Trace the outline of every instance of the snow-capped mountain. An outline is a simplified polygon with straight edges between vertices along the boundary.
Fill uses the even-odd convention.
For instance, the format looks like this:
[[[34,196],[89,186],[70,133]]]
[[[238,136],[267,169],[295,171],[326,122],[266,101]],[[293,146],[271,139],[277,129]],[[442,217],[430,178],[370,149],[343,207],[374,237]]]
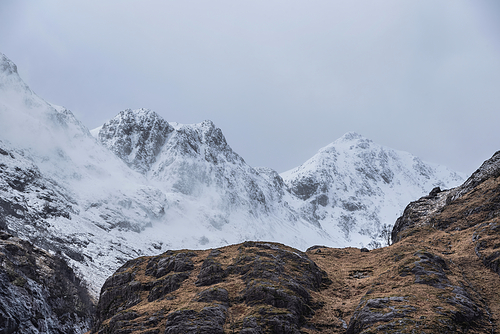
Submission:
[[[449,188],[458,184],[464,180],[464,176],[445,167],[427,163],[408,153],[397,151],[378,145],[356,133],[349,133],[321,150],[313,157],[302,165],[281,175],[268,168],[250,168],[227,144],[221,131],[209,121],[190,125],[180,125],[175,123],[171,126],[157,114],[147,109],[121,111],[115,118],[92,132],[103,144],[134,168],[141,172],[170,196],[182,197],[181,203],[192,203],[178,212],[193,225],[198,221],[207,221],[217,230],[233,221],[246,221],[246,229],[258,222],[255,227],[266,226],[260,219],[276,221],[284,220],[299,222],[306,221],[328,233],[330,238],[335,238],[336,245],[377,246],[381,241],[381,230],[390,228],[408,202],[425,194],[435,187]],[[133,164],[140,152],[140,157],[147,156],[149,163]],[[203,235],[200,239],[211,245],[210,239]]]
[[[107,147],[111,150],[130,167],[142,173],[146,173],[151,167],[165,142],[168,135],[174,130],[168,123],[152,111],[145,109],[141,109],[134,111],[129,109],[121,112],[117,117],[109,121],[99,128],[92,131],[94,135],[98,135],[99,140]]]
[[[218,247],[247,240],[265,240],[281,242],[303,250],[316,243],[339,247],[367,245],[377,234],[381,223],[391,224],[409,201],[428,193],[436,185],[451,187],[463,181],[459,175],[440,167],[428,165],[407,154],[380,147],[356,135],[350,134],[322,150],[304,165],[281,175],[271,169],[250,167],[228,144],[221,131],[210,121],[188,125],[167,122],[154,112],[146,109],[125,110],[99,128],[90,132],[69,110],[49,103],[36,95],[19,77],[15,64],[0,53],[0,228],[64,257],[87,281],[93,293],[97,295],[103,280],[127,260],[142,255],[153,255],[169,249]]]
[[[103,144],[132,167],[142,173],[148,180],[162,191],[169,200],[169,205],[165,212],[165,234],[175,233],[179,248],[189,244],[195,247],[233,243],[239,240],[279,240],[305,248],[317,239],[327,242],[341,242],[340,238],[329,236],[321,229],[300,218],[284,198],[283,182],[275,182],[275,178],[281,179],[277,174],[269,178],[270,171],[250,167],[227,143],[221,131],[210,120],[195,124],[185,125],[174,123],[169,124],[153,111],[146,109],[122,111],[114,118],[92,132]],[[148,161],[138,165],[137,161]]]
[[[81,273],[96,296],[104,279],[126,260],[142,255],[152,255],[170,248],[203,248],[248,240],[278,240],[304,249],[314,243],[338,244],[340,238],[329,236],[321,229],[298,217],[282,198],[282,191],[251,167],[228,146],[220,130],[208,121],[193,125],[170,125],[155,114],[144,110],[119,114],[117,120],[132,123],[130,128],[119,122],[113,126],[110,121],[101,129],[104,145],[100,144],[69,110],[49,103],[36,95],[18,76],[16,65],[3,55],[0,55],[0,225],[15,235],[31,241],[35,244],[65,257]]]
[[[407,203],[426,194],[435,187],[450,188],[463,182],[465,175],[453,171],[443,166],[427,163],[408,153],[394,150],[377,144],[351,131],[329,145],[319,150],[317,154],[300,166],[281,174],[290,192],[302,200],[296,208],[304,219],[320,224],[324,230],[332,234],[341,232],[347,241],[366,245],[372,241],[379,242],[377,237],[385,225],[392,226],[401,213]]]
[[[18,75],[16,65],[0,53],[0,226],[9,230],[14,234],[46,249],[65,256],[74,267],[78,268],[96,294],[104,278],[125,260],[144,253],[151,254],[158,252],[162,238],[142,238],[139,232],[163,217],[166,198],[161,191],[149,185],[143,175],[132,170],[93,138],[86,127],[81,124],[69,110],[46,102],[31,91]]]

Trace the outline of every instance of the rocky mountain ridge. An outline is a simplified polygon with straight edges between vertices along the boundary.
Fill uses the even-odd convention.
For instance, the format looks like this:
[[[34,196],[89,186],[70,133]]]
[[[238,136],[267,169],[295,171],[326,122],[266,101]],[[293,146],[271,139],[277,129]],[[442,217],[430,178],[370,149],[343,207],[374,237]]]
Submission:
[[[464,176],[444,167],[426,163],[408,153],[396,151],[376,144],[356,133],[348,133],[341,138],[324,148],[304,164],[280,175],[274,171],[264,168],[253,168],[245,164],[243,159],[233,152],[227,143],[221,131],[208,121],[199,124],[183,125],[176,124],[168,133],[162,134],[150,128],[150,124],[169,124],[157,114],[147,109],[121,111],[116,117],[92,132],[106,146],[127,163],[129,158],[121,153],[123,144],[127,142],[127,152],[147,152],[154,162],[147,166],[146,177],[162,184],[164,190],[189,196],[196,195],[198,203],[200,198],[210,198],[211,208],[218,207],[217,213],[213,220],[231,221],[230,211],[250,210],[254,218],[248,216],[247,221],[262,216],[280,216],[286,211],[285,220],[306,221],[328,233],[330,237],[336,236],[337,245],[362,245],[380,246],[380,231],[392,224],[406,204],[437,186],[446,187],[463,182]],[[160,138],[152,152],[151,144],[133,139],[145,137]],[[205,211],[204,216],[211,217]]]
[[[138,330],[148,333],[343,333],[351,334],[372,333],[497,333],[500,323],[500,219],[500,165],[498,152],[487,161],[461,186],[445,191],[436,188],[428,195],[408,205],[393,229],[394,245],[373,250],[352,248],[333,248],[314,246],[303,252],[278,243],[251,242],[203,251],[197,250],[169,251],[158,256],[137,258],[128,262],[105,282],[97,308],[98,320],[91,333],[127,333]]]
[[[41,249],[0,229],[0,333],[20,333],[27,334],[50,333],[62,333],[75,334],[85,332],[89,330],[94,319],[94,301],[80,280],[62,258],[52,255]]]

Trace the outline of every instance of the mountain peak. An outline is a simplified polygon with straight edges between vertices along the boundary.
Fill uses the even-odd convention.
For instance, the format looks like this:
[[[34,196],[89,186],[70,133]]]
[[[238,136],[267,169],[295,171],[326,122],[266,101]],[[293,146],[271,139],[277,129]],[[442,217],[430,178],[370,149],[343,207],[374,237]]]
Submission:
[[[2,53],[0,53],[0,73],[5,73],[6,75],[17,74],[17,66],[7,57]]]
[[[337,151],[341,148],[346,148],[350,150],[355,149],[363,149],[361,150],[369,149],[373,143],[373,141],[364,137],[356,132],[347,132],[341,137],[324,147],[318,150],[318,154],[325,156],[335,155]]]
[[[366,139],[361,135],[355,132],[351,132],[353,131],[345,133],[342,137],[341,137],[334,142],[348,142],[355,141],[361,139]]]
[[[0,88],[1,88],[7,91],[15,91],[25,93],[33,94],[27,85],[23,81],[20,77],[17,71],[17,67],[15,63],[2,53],[0,53]]]
[[[205,120],[199,124],[201,125],[201,126],[210,128],[214,128],[216,127],[214,123],[210,120]]]
[[[107,147],[131,167],[143,173],[147,171],[154,162],[159,151],[165,142],[167,135],[174,130],[164,119],[155,112],[149,109],[143,108],[133,110],[129,109],[123,110],[115,117],[104,124],[99,131],[98,136],[99,141]]]
[[[365,231],[378,231],[383,224],[390,224],[396,219],[401,207],[412,200],[438,186],[445,188],[456,185],[464,180],[462,176],[444,167],[426,163],[406,152],[397,151],[377,144],[354,132],[349,132],[334,142],[319,150],[317,154],[300,166],[280,175],[290,192],[305,202],[300,209],[319,223],[329,234],[335,234],[340,228],[346,240],[359,240],[365,244],[372,242]]]
[[[146,108],[132,109],[129,108],[119,112],[119,114],[113,119],[128,119],[129,121],[134,120],[139,123],[140,122],[147,120],[160,119],[161,117],[155,112],[150,109]]]

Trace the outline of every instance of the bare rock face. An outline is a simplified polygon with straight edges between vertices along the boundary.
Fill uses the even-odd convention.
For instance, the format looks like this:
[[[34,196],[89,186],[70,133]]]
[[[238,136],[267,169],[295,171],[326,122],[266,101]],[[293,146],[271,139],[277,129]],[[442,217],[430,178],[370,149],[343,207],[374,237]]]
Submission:
[[[306,326],[320,304],[313,303],[311,293],[320,291],[330,282],[325,272],[300,251],[276,243],[246,242],[242,244],[206,251],[169,251],[157,257],[141,258],[127,263],[108,279],[103,287],[97,310],[97,321],[93,333],[127,333],[140,328],[148,328],[150,333],[222,333],[237,329],[242,333],[300,333],[301,328]]]
[[[394,330],[398,327],[398,323],[404,322],[401,319],[407,320],[407,316],[412,312],[416,312],[416,308],[405,303],[407,299],[404,297],[384,297],[380,298],[365,298],[360,304],[357,311],[354,313],[346,333],[349,334],[360,333],[367,329],[372,325],[382,322],[386,324],[377,328],[380,333],[385,329],[389,329]]]
[[[489,326],[487,316],[488,308],[482,299],[475,296],[476,292],[469,286],[463,284],[453,285],[447,275],[449,268],[446,261],[439,256],[425,251],[419,251],[414,254],[418,260],[400,269],[400,277],[405,277],[409,275],[414,279],[414,284],[428,285],[430,290],[439,291],[452,291],[450,295],[441,298],[443,305],[450,309],[446,310],[443,306],[438,306],[436,313],[441,316],[440,322],[443,324],[442,333],[453,333],[465,331],[471,328],[486,330]],[[361,300],[349,323],[347,334],[361,333],[370,328],[375,329],[377,333],[405,332],[408,328],[421,326],[423,322],[419,325],[415,315],[422,312],[420,308],[409,300],[408,296],[400,296],[372,298],[367,294]],[[431,325],[423,326],[432,329]]]
[[[481,260],[485,266],[489,268],[500,276],[500,244],[498,237],[500,234],[500,223],[496,222],[492,222],[486,223],[480,225],[475,232],[473,238],[474,243],[475,241],[475,250],[476,254]]]
[[[0,333],[69,333],[74,334],[87,332],[92,324],[94,307],[90,296],[73,271],[61,258],[53,256],[46,252],[4,231],[0,231]]]
[[[447,199],[451,191],[443,191],[438,187],[432,190],[428,195],[423,197],[416,201],[412,202],[406,207],[402,216],[397,219],[392,231],[391,236],[392,242],[398,242],[401,238],[400,233],[411,228],[431,223],[431,217],[446,205]]]
[[[220,305],[209,307],[205,307],[199,312],[192,310],[181,310],[173,312],[167,318],[165,334],[187,334],[204,333],[223,334],[224,330],[223,327],[226,321],[226,314],[227,308]]]
[[[121,112],[114,118],[103,125],[98,135],[99,141],[112,151],[132,168],[142,173],[147,172],[155,161],[157,155],[164,144],[168,134],[174,130],[165,120],[152,111],[147,109],[140,109],[132,111],[128,109]]]

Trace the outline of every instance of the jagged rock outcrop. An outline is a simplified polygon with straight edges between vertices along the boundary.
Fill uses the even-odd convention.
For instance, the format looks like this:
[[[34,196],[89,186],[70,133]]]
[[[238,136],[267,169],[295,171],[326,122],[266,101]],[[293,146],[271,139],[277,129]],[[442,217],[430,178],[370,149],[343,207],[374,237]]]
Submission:
[[[365,298],[360,304],[352,317],[348,328],[345,334],[361,333],[375,324],[380,323],[387,323],[383,325],[376,327],[377,332],[381,332],[388,329],[393,330],[401,330],[404,325],[406,325],[405,321],[410,313],[418,311],[415,307],[406,304],[407,298],[403,297],[383,297],[379,298]]]
[[[331,283],[326,274],[304,253],[276,243],[247,242],[210,251],[170,251],[156,257],[138,259],[127,263],[108,279],[103,287],[98,307],[98,320],[93,333],[125,333],[137,328],[147,329],[152,333],[222,333],[238,329],[242,333],[299,333],[321,305],[313,302],[311,293],[317,293]],[[150,325],[150,315],[162,320]]]
[[[103,124],[98,133],[98,140],[112,151],[132,168],[142,173],[147,172],[155,161],[157,156],[165,142],[167,137],[174,129],[162,118],[153,111],[146,109],[141,109],[135,110],[127,109],[119,113],[118,116]]]
[[[428,195],[408,204],[404,211],[402,216],[397,219],[391,233],[391,238],[392,242],[397,242],[401,238],[400,233],[406,230],[410,230],[415,227],[421,226],[430,223],[431,217],[446,205],[447,199],[450,191],[442,191],[439,187],[435,187]]]
[[[205,307],[200,311],[198,312],[194,310],[181,310],[173,312],[167,316],[167,321],[165,325],[165,334],[176,334],[205,333],[224,334],[224,325],[226,321],[226,314],[227,308],[221,305],[216,305],[214,306],[209,306]]]
[[[43,250],[0,229],[0,333],[20,333],[27,334],[34,333],[60,334],[58,333],[78,334],[87,332],[92,325],[94,310],[92,299],[85,287],[80,280],[62,258],[50,254]]]
[[[442,191],[438,188],[433,190],[430,194],[410,203],[405,209],[402,216],[397,219],[392,232],[392,241],[396,242],[402,239],[407,233],[411,233],[420,227],[431,226],[443,230],[453,229],[458,230],[475,225],[481,220],[490,222],[500,211],[500,199],[497,194],[497,180],[500,175],[500,150],[486,161],[461,185],[451,189]]]

